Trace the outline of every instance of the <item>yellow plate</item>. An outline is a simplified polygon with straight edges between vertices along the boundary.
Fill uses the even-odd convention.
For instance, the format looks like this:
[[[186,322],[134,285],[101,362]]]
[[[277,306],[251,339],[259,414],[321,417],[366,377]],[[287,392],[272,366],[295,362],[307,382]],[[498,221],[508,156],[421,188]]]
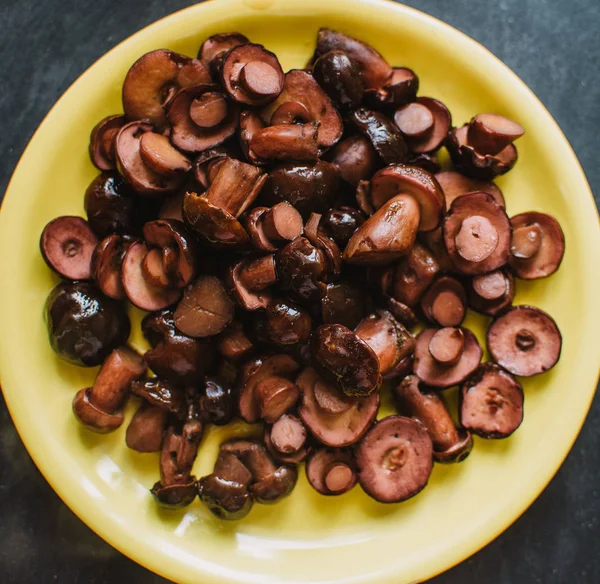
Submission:
[[[477,43],[443,23],[409,8],[380,0],[219,0],[186,9],[149,26],[115,48],[84,73],[56,104],[31,141],[16,170],[0,215],[0,252],[2,283],[0,290],[0,369],[6,402],[23,441],[45,477],[70,508],[110,544],[148,568],[178,582],[394,583],[401,584],[429,578],[474,553],[512,523],[541,492],[566,456],[582,424],[594,392],[599,362],[598,328],[600,305],[594,299],[600,284],[597,255],[600,239],[596,208],[578,161],[553,119],[531,92],[511,71]],[[448,105],[458,125],[480,111],[498,112],[522,122],[528,133],[518,143],[520,158],[514,170],[498,181],[505,194],[510,215],[533,208],[557,216],[566,234],[567,251],[561,270],[548,281],[518,282],[517,302],[538,305],[555,317],[565,339],[562,359],[553,372],[525,381],[525,422],[514,436],[504,441],[477,441],[471,457],[461,465],[435,466],[428,488],[405,504],[386,506],[368,499],[358,487],[340,498],[324,498],[309,488],[303,472],[295,493],[276,507],[256,506],[246,519],[236,524],[217,521],[197,502],[181,513],[157,510],[147,490],[157,477],[157,455],[139,455],[125,449],[124,428],[108,437],[97,436],[79,428],[70,411],[74,391],[92,383],[95,372],[66,365],[57,359],[48,345],[41,312],[46,294],[57,281],[38,254],[38,237],[46,222],[58,215],[83,213],[83,192],[96,173],[87,156],[88,135],[101,117],[121,111],[120,86],[128,67],[143,53],[162,46],[194,56],[202,40],[215,32],[238,30],[277,53],[285,68],[302,67],[312,52],[318,27],[323,25],[347,31],[376,46],[392,64],[415,68],[421,79],[421,95],[437,96]],[[223,430],[208,431],[194,471],[200,475],[211,468]],[[487,320],[471,316],[467,322],[481,337]]]

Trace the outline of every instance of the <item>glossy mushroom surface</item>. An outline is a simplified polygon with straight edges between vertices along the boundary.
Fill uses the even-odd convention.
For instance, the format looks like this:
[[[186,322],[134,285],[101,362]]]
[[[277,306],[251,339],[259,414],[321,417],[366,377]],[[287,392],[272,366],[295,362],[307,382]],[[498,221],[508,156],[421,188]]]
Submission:
[[[312,487],[321,494],[329,496],[340,495],[351,490],[357,482],[357,470],[354,456],[351,449],[327,448],[322,448],[313,452],[307,461],[306,468],[307,479]]]
[[[501,269],[475,276],[471,280],[467,288],[469,306],[474,310],[483,314],[494,316],[503,312],[510,308],[515,295],[515,279],[510,271]]]

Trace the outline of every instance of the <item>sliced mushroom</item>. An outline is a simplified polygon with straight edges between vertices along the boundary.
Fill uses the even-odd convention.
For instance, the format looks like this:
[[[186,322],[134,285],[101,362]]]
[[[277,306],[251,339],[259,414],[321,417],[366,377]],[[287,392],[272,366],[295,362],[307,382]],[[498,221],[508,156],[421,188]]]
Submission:
[[[98,243],[92,254],[91,265],[91,276],[104,295],[117,300],[124,300],[126,295],[121,276],[121,269],[123,260],[129,247],[134,240],[128,236],[110,235]]]
[[[440,354],[431,351],[431,343],[433,336],[445,329],[425,329],[417,336],[413,366],[414,372],[426,385],[436,388],[445,389],[462,382],[478,367],[482,356],[482,350],[476,338],[468,329],[451,329],[461,331],[463,336],[463,347],[460,351],[460,356],[456,359],[454,365],[452,360],[448,363],[440,361]]]
[[[433,444],[433,455],[435,460],[442,463],[461,462],[470,454],[473,446],[473,441],[470,433],[462,428],[456,428],[454,422],[442,397],[436,392],[422,386],[418,377],[414,375],[408,375],[393,391],[393,397],[400,413],[417,419],[427,428]]]
[[[276,376],[265,377],[256,383],[254,390],[254,399],[258,405],[259,415],[261,419],[268,423],[273,423],[288,411],[294,407],[300,396],[300,392],[296,384],[284,377]]]
[[[140,397],[147,403],[151,405],[159,408],[179,419],[185,420],[187,413],[187,406],[184,392],[180,389],[159,378],[158,377],[136,381],[132,383],[130,389],[131,393]]]
[[[318,161],[318,124],[288,124],[274,125],[255,131],[249,143],[249,149],[256,156],[262,159],[309,161]]]
[[[509,263],[516,276],[522,279],[532,279],[545,278],[557,271],[563,259],[565,248],[565,238],[559,223],[551,215],[535,212],[527,212],[512,217],[510,221],[513,230],[511,242]]]
[[[225,329],[233,319],[234,311],[234,305],[229,297],[223,284],[216,276],[201,276],[185,289],[183,297],[177,306],[174,315],[175,327],[184,334],[194,338],[210,337],[218,334]]]
[[[412,102],[397,110],[394,116],[394,121],[404,135],[408,138],[421,138],[430,136],[434,126],[434,119],[433,114],[429,108],[422,104],[417,102]]]
[[[45,226],[40,239],[40,251],[47,265],[62,277],[71,280],[86,280],[91,278],[91,265],[92,257],[98,241],[87,222],[82,218],[74,216],[62,216],[51,221]]]
[[[382,503],[391,503],[400,502],[416,495],[426,486],[432,470],[432,462],[433,448],[431,439],[425,426],[417,420],[400,416],[390,416],[377,422],[363,438],[356,450],[356,459],[359,470],[358,478],[361,486],[368,495]]]
[[[357,482],[357,473],[356,462],[351,449],[344,449],[322,448],[312,453],[307,461],[306,468],[307,479],[312,487],[321,494],[330,496],[335,495],[340,495],[351,490]]]
[[[298,409],[298,414],[316,439],[330,447],[339,448],[351,445],[359,441],[375,419],[379,405],[379,396],[378,391],[365,398],[351,398],[345,395],[338,389],[321,378],[314,368],[308,367],[299,375],[296,382],[302,393],[302,402]]]
[[[304,344],[308,341],[311,332],[312,320],[308,311],[300,306],[285,298],[278,298],[271,301],[266,308],[264,315],[261,315],[260,327],[260,335],[263,341],[281,348]]]
[[[223,57],[230,49],[243,44],[249,43],[248,38],[238,32],[232,33],[223,33],[213,35],[204,41],[199,50],[198,57],[209,71],[215,74],[220,67],[221,61]]]
[[[213,181],[221,165],[228,157],[227,149],[222,145],[206,150],[198,154],[193,163],[193,171],[195,180],[204,188],[208,188]],[[194,190],[193,188],[188,190]]]
[[[525,133],[525,129],[519,124],[507,118],[496,114],[485,113],[478,114],[470,121],[467,134],[467,142],[477,153],[485,155],[497,155],[505,148],[511,144]]]
[[[350,121],[369,141],[376,152],[383,162],[387,165],[400,163],[406,161],[408,150],[402,134],[396,125],[384,115],[375,111],[360,108],[352,112],[349,116]]]
[[[284,414],[274,422],[271,426],[266,428],[264,436],[265,446],[271,455],[277,460],[284,463],[296,463],[300,462],[306,458],[308,454],[307,439],[307,430],[302,421],[296,416],[292,414]]]
[[[250,143],[254,136],[261,130],[265,129],[265,124],[260,116],[254,110],[244,110],[240,113],[239,122],[239,140],[242,151],[247,161],[256,165],[263,165],[267,162],[259,157],[251,148]]]
[[[276,257],[277,272],[281,289],[289,291],[300,300],[310,301],[320,298],[319,284],[325,276],[327,266],[324,253],[303,237],[298,237],[277,252]]]
[[[115,169],[114,142],[117,134],[120,129],[126,122],[125,116],[121,115],[112,115],[101,120],[93,129],[90,136],[89,153],[92,162],[100,171],[106,171]]]
[[[274,255],[270,254],[253,260],[240,260],[228,270],[226,282],[230,294],[239,305],[246,310],[256,310],[266,308],[272,297],[268,288],[278,281],[275,269]]]
[[[414,101],[419,87],[419,78],[411,69],[403,67],[394,67],[391,78],[381,87],[367,90],[364,95],[365,101],[369,106],[379,110],[396,109]]]
[[[465,318],[467,307],[467,303],[465,290],[461,282],[449,276],[441,276],[434,282],[421,300],[421,307],[424,314],[431,321],[443,327],[451,327],[460,325]]]
[[[501,313],[511,307],[515,292],[515,281],[513,276],[508,270],[496,270],[488,273],[475,276],[471,279],[468,289],[469,306],[474,310],[483,314],[494,316]]]
[[[322,296],[321,297],[321,315],[325,324],[340,324],[350,329],[354,329],[365,315],[365,307],[366,299],[361,288],[349,281],[347,282],[340,282],[321,285]]]
[[[355,135],[347,138],[336,144],[328,155],[328,160],[339,168],[342,179],[352,185],[356,186],[362,180],[369,180],[373,174],[378,163],[377,154],[372,146],[370,141],[363,135]]]
[[[436,173],[435,176],[443,191],[446,203],[446,208],[449,209],[453,201],[459,196],[473,192],[485,192],[492,196],[500,206],[505,207],[505,201],[501,190],[495,183],[487,181],[483,181],[468,177],[454,170],[449,170]]]
[[[165,135],[148,132],[141,136],[140,143],[140,155],[144,163],[155,172],[163,176],[167,177],[187,172],[191,169],[191,162],[175,148],[171,144]]]
[[[168,411],[158,406],[143,402],[138,409],[132,418],[127,428],[126,435],[126,443],[127,447],[141,453],[145,453],[160,452],[163,438],[168,422]]]
[[[415,243],[408,255],[400,259],[395,266],[392,283],[389,293],[392,298],[412,308],[418,305],[419,301],[436,276],[439,271],[439,266],[433,255],[424,247],[418,243]]]
[[[520,425],[523,419],[523,411],[524,395],[520,384],[508,373],[500,367],[492,363],[484,363],[462,384],[459,396],[460,403],[459,416],[461,425],[475,434],[485,438],[497,439],[509,437]]]
[[[556,364],[560,356],[562,345],[562,339],[561,334],[554,320],[546,313],[539,309],[528,306],[516,306],[502,316],[496,318],[487,330],[487,345],[494,361],[513,375],[526,376],[536,375],[549,370]]]
[[[354,109],[360,105],[364,91],[364,84],[359,66],[350,57],[346,52],[339,50],[333,50],[321,55],[315,62],[312,69],[312,74],[322,88],[337,105],[344,110]]]
[[[218,340],[218,350],[223,357],[234,362],[238,362],[249,357],[255,346],[245,333],[241,322],[237,321],[233,321],[228,328],[221,333]]]
[[[491,195],[481,192],[477,192],[460,196],[454,200],[444,220],[443,227],[444,240],[450,257],[456,268],[465,274],[471,275],[489,272],[499,268],[506,264],[508,260],[511,235],[511,227],[510,222],[503,208],[497,204]]]
[[[336,242],[338,246],[345,247],[348,242],[358,227],[364,223],[364,217],[360,211],[354,207],[342,206],[342,207],[330,209],[324,217],[322,224],[328,235]]]
[[[406,137],[408,146],[413,153],[427,153],[435,151],[442,146],[452,125],[452,120],[450,112],[442,102],[430,97],[419,97],[415,102],[397,111],[394,118],[396,124]]]

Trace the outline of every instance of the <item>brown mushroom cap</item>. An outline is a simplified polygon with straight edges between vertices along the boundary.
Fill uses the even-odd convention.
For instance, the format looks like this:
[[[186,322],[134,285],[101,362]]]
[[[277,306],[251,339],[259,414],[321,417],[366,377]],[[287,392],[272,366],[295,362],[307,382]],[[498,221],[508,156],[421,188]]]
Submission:
[[[529,376],[540,374],[554,367],[560,356],[562,345],[562,339],[561,334],[554,320],[546,313],[539,309],[528,306],[516,306],[503,315],[495,319],[488,329],[487,334],[487,345],[493,359],[502,367],[514,375]]]
[[[310,73],[300,70],[291,70],[286,73],[283,90],[277,99],[261,110],[260,114],[266,124],[273,124],[272,117],[279,107],[286,103],[294,102],[302,105],[309,114],[303,123],[319,123],[318,134],[318,142],[320,149],[325,149],[334,145],[341,137],[343,130],[343,124],[340,116],[330,99]]]
[[[249,148],[252,153],[261,159],[308,161],[318,161],[318,124],[289,124],[273,125],[256,131],[250,139]]]
[[[351,449],[322,448],[313,452],[308,459],[306,466],[306,476],[311,486],[319,493],[327,496],[340,495],[351,490],[357,482],[357,471],[355,459]]]
[[[461,328],[464,338],[464,348],[459,361],[454,365],[447,366],[437,362],[431,354],[429,349],[431,339],[436,333],[438,329],[424,329],[417,337],[413,364],[414,372],[426,385],[436,388],[445,389],[462,382],[476,369],[481,360],[482,350],[475,336],[467,329]]]
[[[438,364],[445,366],[455,366],[461,358],[464,350],[464,334],[460,328],[449,327],[445,327],[436,331],[429,342],[429,351],[431,355]]]
[[[469,124],[467,136],[468,144],[474,148],[477,153],[482,154],[496,155],[525,133],[525,129],[519,124],[501,115],[488,113],[482,113],[473,117]]]
[[[444,239],[449,256],[458,270],[465,274],[473,275],[489,272],[499,268],[506,264],[508,260],[511,235],[511,227],[510,222],[503,208],[497,204],[491,195],[481,192],[464,194],[454,200],[443,222]]]
[[[214,473],[200,479],[197,484],[198,494],[202,502],[208,507],[210,511],[220,519],[237,520],[246,516],[250,511],[252,507],[253,501],[252,497],[246,486],[237,482],[221,478]]]
[[[307,343],[311,332],[312,322],[311,316],[307,310],[287,299],[277,298],[270,302],[266,310],[263,319],[263,331],[266,342],[282,347],[286,347]]]
[[[101,120],[93,129],[90,136],[89,153],[92,163],[101,171],[111,170],[115,168],[114,147],[114,142],[118,131],[126,122],[125,116],[121,115],[112,115]]]
[[[465,290],[462,284],[454,278],[447,276],[441,276],[434,282],[421,300],[421,307],[425,316],[430,320],[443,327],[450,327],[460,325],[464,319],[467,308],[467,303]]]
[[[352,185],[356,186],[362,180],[369,180],[371,177],[377,165],[377,155],[370,142],[364,135],[355,135],[338,142],[328,155],[328,159],[339,168],[342,179]]]
[[[475,276],[471,279],[468,289],[469,306],[475,311],[492,316],[499,314],[511,306],[515,293],[515,280],[511,272],[504,270],[496,270],[485,274]]]
[[[397,110],[394,116],[394,121],[404,135],[410,138],[419,138],[428,137],[432,131],[434,126],[434,119],[433,114],[429,108],[422,104],[417,102],[413,102],[404,106]]]
[[[439,265],[430,251],[418,243],[415,243],[408,255],[400,259],[395,266],[394,270],[393,279],[389,292],[390,296],[396,300],[412,308],[416,306],[423,295],[439,271]]]
[[[74,216],[62,216],[51,221],[45,226],[40,239],[40,250],[44,259],[48,266],[62,277],[73,280],[85,280],[91,278],[91,265],[92,257],[98,241],[88,224],[84,219]]]
[[[277,247],[266,234],[264,230],[263,216],[270,209],[267,207],[257,206],[250,210],[247,214],[245,218],[244,224],[251,243],[254,248],[260,251],[271,252],[277,251]]]
[[[356,459],[359,470],[359,481],[364,491],[379,502],[386,503],[401,502],[415,495],[425,487],[431,474],[433,462],[433,448],[431,439],[424,425],[416,420],[400,416],[389,416],[376,423],[362,439],[356,450]]]
[[[350,282],[341,281],[336,283],[322,284],[321,289],[322,294],[321,299],[321,315],[325,324],[340,324],[350,329],[354,329],[365,315],[365,299],[363,291],[360,287]]]
[[[91,266],[91,275],[100,289],[105,295],[118,300],[124,300],[126,296],[121,277],[121,266],[126,253],[133,240],[127,236],[110,235],[98,243],[92,255]]]
[[[302,103],[292,101],[281,104],[273,113],[270,121],[270,125],[291,124],[304,124],[310,122],[310,115],[307,108]]]
[[[152,132],[147,132],[141,135],[140,144],[140,155],[144,163],[155,172],[163,176],[171,176],[181,173],[188,172],[191,168],[191,163],[186,157],[173,147],[166,136]]]
[[[77,420],[89,429],[99,433],[108,433],[113,431],[120,427],[124,419],[123,411],[107,412],[93,404],[90,398],[93,389],[89,387],[76,392],[72,405],[73,412]]]
[[[370,185],[370,195],[373,206],[378,209],[387,201],[400,194],[410,195],[416,199],[420,209],[419,231],[428,231],[436,228],[440,223],[445,210],[445,202],[442,190],[438,182],[432,174],[418,167],[399,164],[380,169],[372,178]]]
[[[238,362],[250,355],[255,346],[245,333],[241,322],[237,321],[233,321],[228,328],[223,331],[218,340],[218,349],[221,355],[226,359],[234,362]]]
[[[313,368],[309,367],[302,371],[296,382],[302,393],[302,402],[298,409],[298,414],[306,425],[314,437],[322,443],[332,447],[344,447],[358,442],[373,422],[377,414],[379,403],[379,396],[378,391],[365,398],[350,398],[341,393],[336,387],[325,382]]]
[[[423,153],[432,152],[438,149],[444,142],[452,124],[451,114],[445,105],[436,99],[428,97],[418,97],[415,103],[423,107],[429,111],[433,119],[433,125],[429,131],[420,136],[407,136],[408,145],[411,151],[417,153]]]
[[[375,351],[354,332],[339,324],[332,324],[328,325],[322,325],[314,332],[312,340],[312,354],[315,362],[326,377],[340,388],[346,395],[362,397],[370,395],[377,390],[381,382],[381,376],[379,360]]]
[[[172,126],[170,138],[174,146],[188,152],[200,152],[214,147],[222,143],[233,135],[237,129],[239,109],[235,104],[229,101],[226,102],[226,116],[215,125],[206,127],[209,122],[203,123],[203,128],[192,120],[192,109],[198,100],[202,100],[204,95],[209,94],[223,97],[217,86],[209,84],[186,88],[179,91],[172,101],[167,116],[168,120]],[[202,115],[212,117],[210,112],[204,111]],[[200,112],[195,113],[200,117]]]
[[[344,51],[334,50],[321,55],[314,63],[312,69],[312,74],[322,88],[342,110],[350,110],[359,106],[364,94],[364,83],[358,65]]]
[[[372,89],[368,89],[364,94],[366,104],[376,109],[399,108],[415,100],[419,85],[419,78],[411,69],[404,67],[394,67],[391,78],[382,86]]]
[[[254,110],[242,110],[239,117],[239,140],[240,146],[245,157],[250,163],[257,165],[263,165],[267,162],[257,156],[255,152],[250,148],[250,143],[255,134],[266,127],[261,117]]]
[[[519,427],[523,419],[523,409],[524,395],[520,384],[508,373],[496,364],[490,363],[484,363],[462,384],[459,397],[460,402],[459,415],[461,425],[475,434],[485,438],[499,439],[508,437]]]
[[[293,408],[300,396],[300,392],[297,386],[291,381],[284,377],[272,376],[270,377],[265,377],[256,383],[254,390],[254,398],[258,404],[260,413],[260,418],[269,423],[273,423],[288,411]]]
[[[536,212],[527,212],[514,216],[510,220],[513,231],[509,261],[511,267],[517,277],[523,279],[531,279],[544,278],[557,271],[563,259],[565,248],[565,241],[563,232],[558,221],[549,215]]]
[[[127,447],[141,453],[160,452],[164,433],[166,429],[168,421],[168,411],[160,407],[144,402],[140,406],[132,418],[126,430],[126,443]]]
[[[367,138],[378,155],[386,165],[402,163],[406,160],[408,154],[408,150],[402,134],[396,125],[384,115],[378,112],[361,108],[352,112],[349,116],[349,122]]]
[[[180,420],[184,420],[187,414],[186,400],[183,391],[173,386],[167,382],[159,378],[154,378],[138,380],[132,383],[130,389],[131,393],[140,397],[146,402],[151,405],[159,408],[173,415]]]
[[[500,188],[492,182],[487,181],[483,181],[468,177],[454,170],[440,171],[434,175],[443,191],[446,203],[446,208],[449,209],[453,201],[459,196],[473,192],[485,192],[491,195],[500,206],[506,207],[504,197]]]
[[[232,33],[223,33],[212,35],[202,43],[198,53],[198,57],[209,71],[214,72],[218,69],[221,59],[230,49],[243,44],[249,43],[249,39],[240,33],[234,32]]]
[[[227,273],[226,281],[228,290],[233,299],[243,308],[250,311],[266,308],[273,297],[267,288],[277,280],[275,269],[274,257],[270,255],[252,260],[240,260],[230,267]]]

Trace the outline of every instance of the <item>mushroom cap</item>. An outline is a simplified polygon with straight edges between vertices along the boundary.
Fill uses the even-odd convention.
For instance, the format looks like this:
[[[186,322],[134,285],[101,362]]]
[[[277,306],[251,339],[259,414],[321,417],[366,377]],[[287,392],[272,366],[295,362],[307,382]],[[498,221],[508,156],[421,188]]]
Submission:
[[[264,317],[264,332],[267,341],[272,344],[283,347],[307,342],[311,333],[312,324],[312,320],[309,312],[305,309],[287,299],[277,298],[270,302],[266,309]]]
[[[323,219],[323,226],[328,235],[341,247],[345,246],[354,232],[365,220],[361,212],[357,208],[346,206],[340,206],[342,207],[330,209],[325,215]]]
[[[328,384],[321,378],[315,369],[307,366],[295,381],[302,392],[302,402],[298,409],[298,414],[316,439],[327,446],[336,447],[344,447],[357,443],[374,421],[379,407],[379,393],[376,392],[365,398],[349,398],[340,393],[336,387]],[[329,404],[341,405],[342,407],[333,412]],[[316,389],[318,384],[321,395],[318,403]],[[324,395],[328,397],[326,410],[320,404],[326,405]]]
[[[524,376],[530,376],[542,373],[552,368],[559,361],[562,345],[562,336],[554,320],[545,312],[537,308],[529,306],[516,306],[501,316],[497,317],[489,327],[487,333],[487,346],[494,361],[513,375]]]
[[[438,329],[425,329],[417,336],[413,367],[415,373],[426,385],[436,388],[445,389],[463,382],[478,366],[482,357],[482,350],[475,336],[467,329],[461,328],[464,338],[464,348],[461,358],[455,365],[447,366],[442,365],[435,361],[429,350],[429,343]]]
[[[288,465],[276,468],[274,473],[259,481],[251,485],[251,492],[257,502],[264,504],[272,504],[277,502],[291,493],[294,488],[297,481],[297,471],[295,467]]]
[[[352,111],[349,117],[350,123],[368,139],[376,152],[383,162],[387,165],[402,163],[406,160],[408,153],[408,149],[402,134],[396,125],[382,113],[362,108]]]
[[[429,320],[443,327],[456,326],[461,324],[466,314],[467,306],[467,302],[465,290],[463,284],[458,280],[449,276],[440,276],[429,288],[421,300],[421,307],[424,314]]]
[[[132,383],[130,389],[131,393],[140,397],[153,406],[158,407],[167,412],[182,420],[187,416],[187,406],[184,394],[182,390],[157,377],[139,380]]]
[[[515,295],[515,279],[511,272],[505,269],[490,272],[473,277],[470,282],[468,288],[468,292],[469,306],[477,312],[488,315],[494,316],[503,312],[510,308]]]
[[[513,238],[517,230],[525,229],[536,224],[541,230],[541,238],[538,250],[531,258],[520,258],[511,253],[509,259],[510,266],[517,277],[523,279],[535,279],[548,277],[559,269],[565,250],[565,238],[559,223],[551,216],[543,213],[533,212],[528,212],[513,216],[510,220],[513,232]]]
[[[341,138],[343,131],[343,124],[340,116],[329,97],[318,84],[311,74],[305,71],[292,69],[286,73],[283,89],[277,99],[261,110],[260,114],[266,124],[272,124],[271,118],[280,106],[286,103],[293,102],[301,104],[309,114],[304,123],[319,123],[318,134],[318,143],[321,150],[326,149],[332,146]]]
[[[334,102],[344,109],[353,109],[359,106],[362,100],[364,91],[364,84],[359,67],[350,57],[347,53],[339,50],[333,50],[321,55],[313,64],[312,73],[319,84]]]
[[[160,452],[163,438],[168,422],[168,411],[160,407],[144,402],[142,402],[128,425],[126,432],[126,443],[127,447],[141,453]]]
[[[188,172],[191,168],[191,163],[188,158],[171,145],[168,137],[162,134],[158,134],[153,132],[146,132],[141,136],[140,143],[140,155],[144,163],[155,172],[166,177]]]
[[[399,108],[415,100],[419,87],[419,78],[411,69],[404,67],[394,67],[391,78],[378,88],[368,89],[364,95],[365,103],[370,107],[380,110]]]
[[[370,185],[370,194],[372,203],[375,209],[379,209],[390,199],[400,194],[406,194],[415,198],[419,205],[420,211],[419,231],[429,231],[436,228],[441,222],[443,215],[446,210],[443,191],[433,175],[419,167],[402,164],[396,164],[382,169],[373,175]]]
[[[262,218],[269,209],[268,207],[257,206],[250,210],[246,215],[244,224],[251,243],[254,248],[260,251],[271,252],[275,252],[278,248],[270,239],[265,232],[263,220]]]
[[[443,229],[444,239],[449,256],[457,269],[464,274],[470,275],[486,273],[499,268],[506,264],[508,260],[511,235],[511,225],[505,211],[494,199],[491,195],[481,192],[476,192],[462,195],[454,200],[443,222]],[[483,218],[492,228],[497,238],[497,242],[492,252],[481,261],[468,261],[459,254],[457,239],[463,226],[463,222],[474,217]]]
[[[484,438],[498,439],[507,437],[519,427],[523,419],[523,409],[524,395],[520,384],[507,372],[497,365],[492,363],[484,363],[462,384],[459,395],[459,416],[461,425],[471,432]]]
[[[77,392],[73,400],[72,406],[73,412],[78,421],[94,432],[101,433],[108,433],[117,429],[123,423],[124,417],[122,410],[110,413],[96,407],[90,400],[90,394],[93,388],[89,387]]]
[[[93,252],[91,263],[91,275],[103,294],[111,298],[118,300],[122,300],[126,299],[126,295],[121,278],[121,268],[124,257],[129,247],[134,240],[128,236],[110,235],[99,242]]]
[[[321,314],[324,324],[340,324],[350,329],[354,329],[365,315],[365,307],[366,299],[363,291],[361,287],[350,281],[340,281],[335,283],[321,284]]]
[[[416,242],[408,254],[395,263],[393,278],[390,289],[388,292],[393,299],[406,305],[411,308],[415,307],[436,276],[440,269],[438,264],[433,254],[425,247]]]
[[[90,159],[97,168],[102,171],[111,170],[115,168],[114,152],[114,140],[118,131],[126,122],[125,116],[121,115],[112,115],[103,119],[93,128],[90,138],[89,151]]]
[[[464,461],[470,454],[473,448],[473,438],[471,432],[463,428],[457,429],[459,437],[459,441],[445,451],[438,451],[434,450],[433,455],[435,461],[443,464],[458,463]]]
[[[469,123],[467,138],[468,144],[474,148],[478,153],[495,155],[501,151],[525,133],[525,129],[519,124],[501,115],[489,113],[482,113],[473,117]]]
[[[321,448],[312,452],[306,463],[306,476],[311,486],[319,493],[327,496],[340,495],[351,490],[355,485],[358,479],[357,474],[356,462],[352,450],[348,449]],[[340,465],[345,472],[338,477],[340,488],[332,491],[327,485],[326,478],[329,471],[336,465]]]
[[[454,170],[441,171],[434,175],[443,191],[446,203],[446,208],[449,209],[452,203],[458,196],[473,192],[485,192],[491,195],[500,206],[505,207],[505,201],[501,190],[495,183],[488,181],[482,181],[464,175]]]
[[[267,308],[272,298],[271,292],[267,289],[252,290],[247,287],[241,277],[241,272],[245,269],[249,262],[247,259],[238,261],[228,269],[226,279],[227,286],[230,296],[244,309],[250,311]]]
[[[433,126],[430,132],[421,137],[410,137],[407,139],[410,150],[416,153],[423,153],[432,152],[438,149],[443,144],[452,125],[452,120],[450,112],[446,106],[438,100],[430,97],[420,97],[415,101],[429,110],[433,118]]]
[[[202,43],[198,53],[198,57],[209,71],[216,71],[222,57],[231,49],[239,45],[249,43],[249,39],[240,33],[234,32],[232,33],[223,33],[212,35]]]
[[[151,492],[156,502],[162,507],[169,509],[180,509],[186,507],[191,504],[196,497],[197,493],[196,485],[194,477],[190,477],[189,482],[182,484],[178,484],[163,486],[159,481],[152,487]]]
[[[363,438],[356,449],[356,459],[359,470],[359,481],[364,491],[370,496],[380,502],[387,503],[401,502],[419,493],[427,484],[433,465],[433,446],[426,428],[417,420],[400,416],[389,416],[376,423]]]
[[[250,143],[253,137],[258,131],[264,129],[265,125],[261,117],[254,110],[242,110],[239,117],[239,138],[240,146],[246,159],[251,163],[255,165],[263,165],[267,162],[258,157],[250,147]]]

